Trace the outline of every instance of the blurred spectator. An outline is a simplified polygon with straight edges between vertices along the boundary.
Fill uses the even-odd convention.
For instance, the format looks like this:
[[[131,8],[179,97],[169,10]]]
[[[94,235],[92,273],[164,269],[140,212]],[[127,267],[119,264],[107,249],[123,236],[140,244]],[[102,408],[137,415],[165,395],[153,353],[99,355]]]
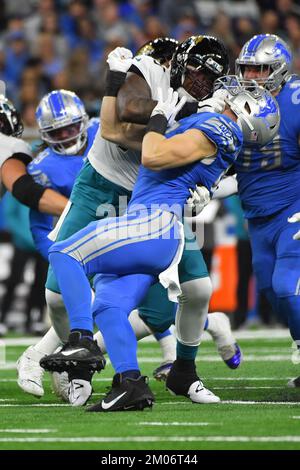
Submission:
[[[5,13],[6,17],[10,17],[12,16],[19,15],[23,17],[29,16],[34,10],[37,4],[37,0],[28,0],[24,1],[16,0],[1,0],[0,4],[1,8],[1,11],[5,11]]]
[[[28,49],[27,44],[24,33],[20,31],[13,31],[6,37],[7,45],[5,52],[6,58],[5,67],[5,71],[7,80],[16,86],[19,84],[22,72],[29,57]]]
[[[232,29],[232,24],[231,19],[228,15],[221,11],[219,11],[214,20],[211,26],[210,33],[223,41],[229,52],[230,62],[230,69],[233,73],[235,69],[235,60],[240,51],[238,44],[236,43],[234,35]]]
[[[96,6],[95,15],[96,22],[98,26],[98,31],[99,37],[105,41],[111,42],[112,41],[119,41],[121,46],[122,45],[130,47],[131,40],[130,27],[127,23],[123,21],[120,15],[118,5],[114,0],[106,0],[103,2],[97,2],[95,6]]]
[[[37,2],[37,6],[34,11],[29,17],[25,19],[25,26],[24,24],[25,29],[26,37],[29,42],[33,44],[37,41],[38,34],[41,29],[43,23],[48,15],[55,14],[56,10],[55,0],[40,0]]]
[[[37,55],[41,58],[42,64],[42,70],[44,75],[49,79],[50,79],[55,75],[59,73],[63,70],[64,64],[64,58],[60,57],[56,49],[55,44],[55,37],[48,33],[41,33],[38,35],[37,48]]]
[[[177,24],[171,31],[170,35],[176,39],[181,42],[185,40],[192,35],[197,35],[203,33],[200,29],[198,20],[194,13],[193,9],[187,8],[184,11],[182,16],[177,23]]]
[[[261,19],[261,25],[260,32],[263,33],[278,34],[279,24],[279,18],[278,13],[274,10],[267,10],[262,14]]]
[[[285,25],[288,35],[289,41],[291,48],[293,56],[293,68],[296,73],[300,73],[300,17],[293,14],[289,14],[285,20]]]

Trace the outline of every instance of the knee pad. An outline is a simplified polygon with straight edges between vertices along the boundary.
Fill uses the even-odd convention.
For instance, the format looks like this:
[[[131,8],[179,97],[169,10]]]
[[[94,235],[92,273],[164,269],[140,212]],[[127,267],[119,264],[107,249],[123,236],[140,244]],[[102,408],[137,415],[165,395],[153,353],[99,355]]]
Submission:
[[[70,331],[69,318],[66,310],[64,304],[63,300],[62,295],[52,291],[46,288],[45,295],[49,316],[56,333],[59,337],[62,342],[66,342],[68,339]]]
[[[191,306],[208,305],[213,291],[211,281],[209,277],[204,277],[206,278],[197,279],[181,284],[182,293],[179,299],[180,305],[188,304]]]

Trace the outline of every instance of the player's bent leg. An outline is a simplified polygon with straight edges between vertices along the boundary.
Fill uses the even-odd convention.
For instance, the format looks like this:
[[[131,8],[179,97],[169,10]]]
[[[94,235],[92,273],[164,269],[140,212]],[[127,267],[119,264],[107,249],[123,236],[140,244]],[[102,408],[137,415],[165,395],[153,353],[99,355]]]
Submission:
[[[195,360],[206,320],[209,302],[212,291],[212,287],[209,277],[186,282],[181,285],[182,290],[182,294],[179,299],[179,307],[177,311],[175,320],[177,337],[177,358],[172,367],[166,381],[166,387],[171,393],[188,397],[193,403],[217,403],[221,399],[205,388],[196,371]]]

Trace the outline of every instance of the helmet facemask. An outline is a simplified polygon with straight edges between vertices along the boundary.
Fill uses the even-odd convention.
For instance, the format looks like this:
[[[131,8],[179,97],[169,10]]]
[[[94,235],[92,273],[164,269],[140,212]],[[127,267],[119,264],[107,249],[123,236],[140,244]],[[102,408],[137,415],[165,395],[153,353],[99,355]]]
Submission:
[[[41,130],[41,136],[44,142],[46,142],[56,153],[64,155],[76,155],[83,147],[87,141],[87,135],[86,131],[87,123],[87,117],[83,117],[80,121],[64,126],[49,130]]]
[[[179,91],[180,95],[187,95],[188,99],[200,101],[210,97],[213,92],[213,85],[215,80],[228,72],[228,55],[226,50],[222,43],[217,39],[211,36],[192,36],[178,46],[171,63],[171,86],[175,89]]]

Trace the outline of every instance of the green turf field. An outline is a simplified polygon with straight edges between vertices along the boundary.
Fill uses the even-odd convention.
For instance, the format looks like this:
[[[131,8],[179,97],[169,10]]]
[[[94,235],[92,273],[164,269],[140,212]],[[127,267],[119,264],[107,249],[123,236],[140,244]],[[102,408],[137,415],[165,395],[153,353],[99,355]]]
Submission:
[[[7,346],[6,368],[0,370],[0,449],[134,449],[155,450],[170,449],[174,450],[195,449],[300,449],[300,390],[286,388],[287,379],[300,375],[300,365],[294,365],[291,360],[291,341],[287,339],[250,339],[239,341],[246,359],[238,371],[230,371],[217,356],[212,342],[205,341],[201,347],[198,363],[198,368],[206,385],[221,397],[223,403],[211,405],[198,405],[190,403],[187,399],[172,396],[164,390],[164,385],[151,380],[150,384],[156,396],[156,403],[152,410],[122,413],[85,413],[84,409],[76,409],[58,401],[51,392],[49,376],[45,376],[45,396],[39,400],[23,393],[15,382],[16,373],[13,362],[26,347],[22,346]],[[155,343],[141,343],[139,351],[140,364],[144,373],[150,376],[152,371],[159,363],[159,349]],[[93,401],[99,400],[109,385],[113,370],[109,365],[105,371],[95,376]]]

